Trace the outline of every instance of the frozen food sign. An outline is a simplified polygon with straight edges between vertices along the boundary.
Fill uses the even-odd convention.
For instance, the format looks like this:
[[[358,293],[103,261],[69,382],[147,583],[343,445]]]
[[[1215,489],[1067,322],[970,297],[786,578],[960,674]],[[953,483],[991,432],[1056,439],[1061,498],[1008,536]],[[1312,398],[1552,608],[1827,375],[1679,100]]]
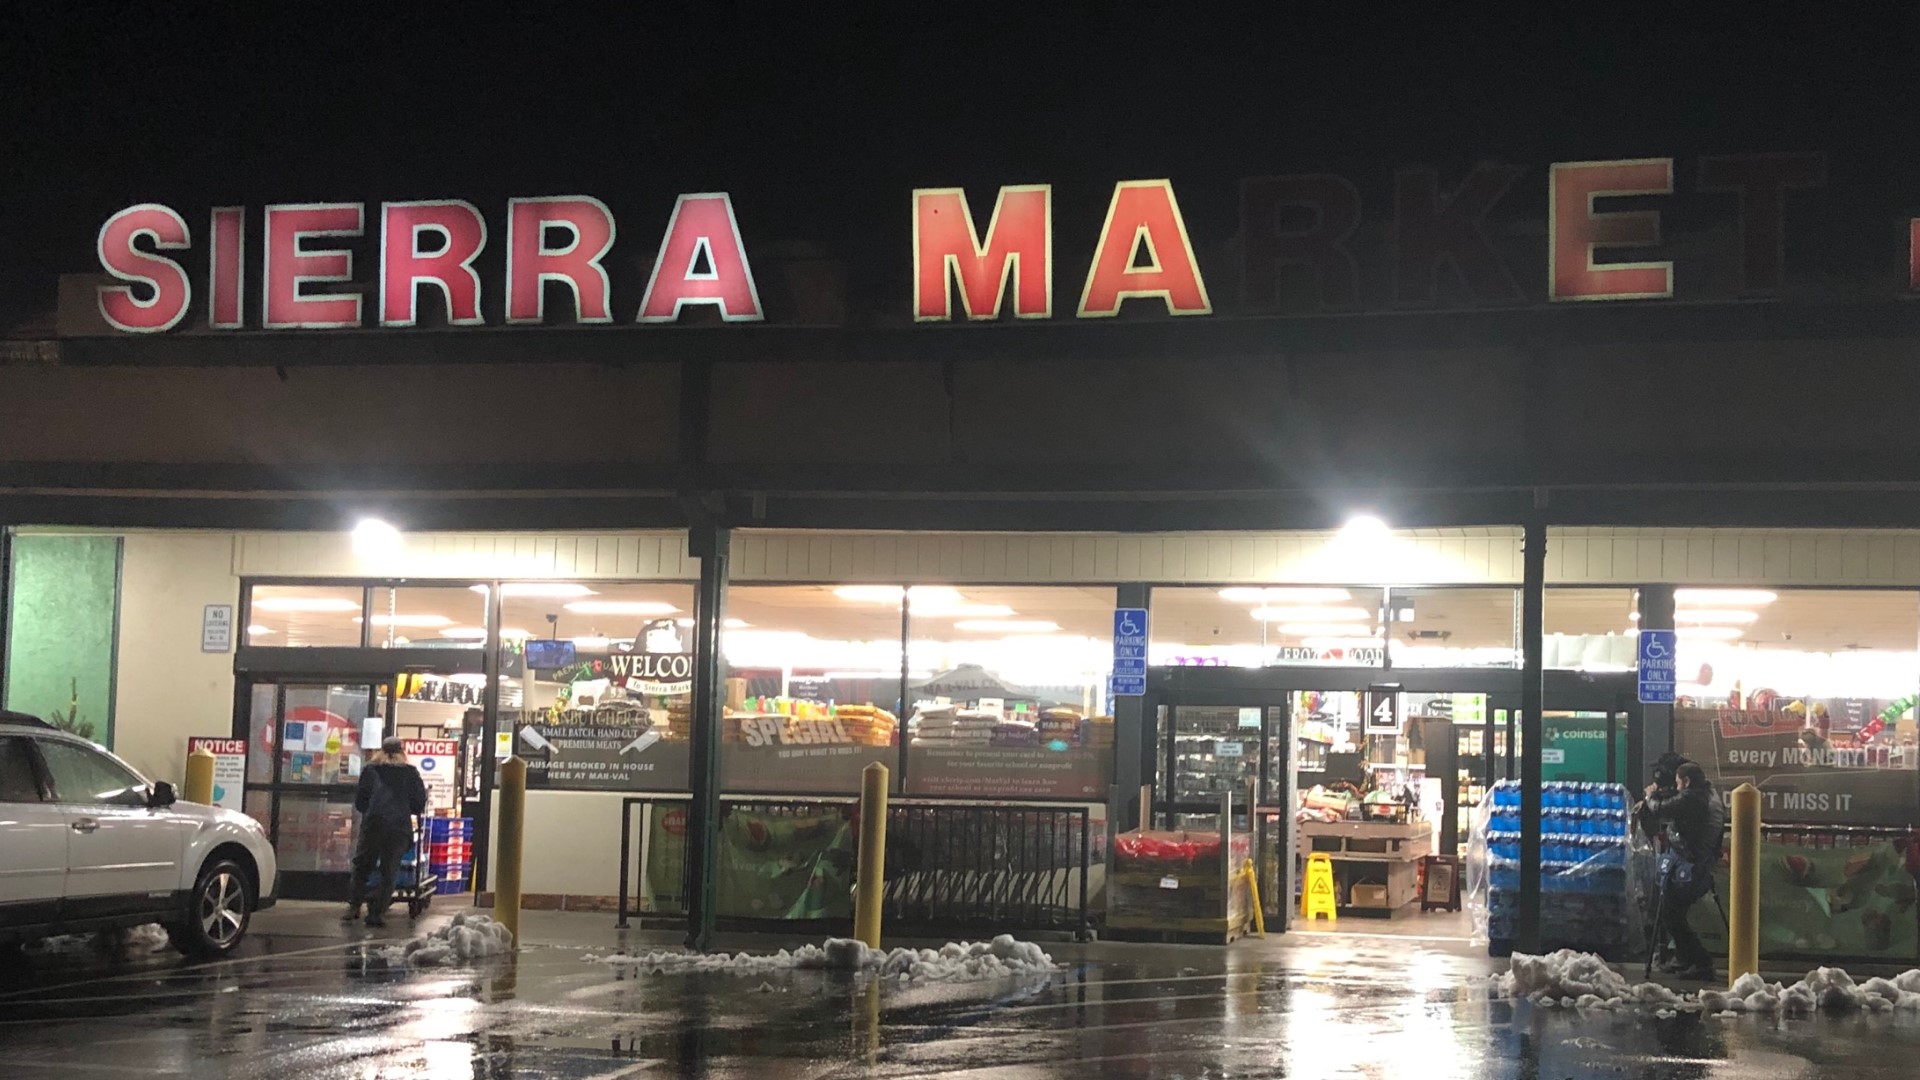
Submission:
[[[620,235],[614,211],[601,199],[579,194],[519,197],[487,209],[454,197],[378,203],[343,201],[214,207],[193,216],[157,202],[131,205],[107,217],[95,237],[99,266],[113,281],[96,289],[97,314],[113,329],[131,333],[165,332],[194,321],[212,331],[407,328],[427,320],[453,327],[548,323],[675,323],[690,310],[730,323],[766,319],[745,235],[728,192],[680,194],[662,231],[641,241],[656,246],[638,305],[616,310],[609,257]],[[1127,301],[1178,316],[1210,315],[1216,308],[1172,183],[1164,178],[1115,182],[1102,220],[1056,221],[1052,185],[1034,182],[972,192],[953,187],[914,189],[898,210],[911,246],[910,302],[916,322],[1066,316],[1055,289],[1070,297],[1073,318],[1112,318]],[[1436,306],[1448,292],[1473,305],[1507,306],[1529,298],[1488,220],[1530,172],[1525,166],[1484,161],[1446,185],[1434,169],[1404,168],[1391,177],[1392,228],[1364,230],[1360,189],[1346,178],[1320,173],[1253,178],[1241,183],[1236,268],[1240,308],[1251,313]],[[1677,184],[1674,158],[1554,163],[1543,176],[1547,205],[1545,299],[1553,301],[1649,299],[1673,296],[1674,262],[1657,258],[1665,198],[1683,193],[1721,202],[1738,213],[1738,296],[1765,295],[1781,288],[1787,194],[1825,184],[1825,157],[1816,153],[1703,156],[1692,184]],[[1056,268],[1056,223],[1076,233],[1099,226],[1093,244]],[[1391,281],[1389,297],[1366,296],[1375,280]],[[1913,220],[1909,249],[1920,251],[1920,219]],[[1920,259],[1911,259],[1910,281],[1920,289]],[[1375,233],[1388,238],[1378,252],[1366,246]],[[557,296],[567,310],[547,310]]]

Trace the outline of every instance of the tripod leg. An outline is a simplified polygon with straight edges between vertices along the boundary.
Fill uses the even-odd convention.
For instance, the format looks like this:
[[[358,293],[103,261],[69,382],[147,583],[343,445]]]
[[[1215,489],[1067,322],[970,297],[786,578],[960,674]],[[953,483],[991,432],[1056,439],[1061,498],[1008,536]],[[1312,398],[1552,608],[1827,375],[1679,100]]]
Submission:
[[[1654,966],[1665,937],[1664,916],[1666,900],[1666,882],[1663,874],[1659,884],[1653,915],[1648,933],[1648,946],[1644,977],[1650,981]]]

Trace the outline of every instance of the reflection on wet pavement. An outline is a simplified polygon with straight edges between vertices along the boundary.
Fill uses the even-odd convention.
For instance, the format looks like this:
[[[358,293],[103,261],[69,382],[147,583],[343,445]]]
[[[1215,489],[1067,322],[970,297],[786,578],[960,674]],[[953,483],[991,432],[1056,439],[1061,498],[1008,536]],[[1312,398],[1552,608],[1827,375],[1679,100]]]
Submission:
[[[288,933],[262,932],[239,959],[192,967],[168,955],[46,957],[0,969],[0,1076],[8,1080],[111,1075],[379,1080],[421,1078],[814,1077],[854,1076],[1085,1077],[1505,1077],[1912,1076],[1920,1024],[1879,1017],[1726,1020],[1537,1010],[1491,998],[1485,978],[1497,965],[1463,945],[1348,936],[1301,935],[1222,948],[1048,944],[1062,969],[1049,978],[952,985],[873,984],[843,973],[795,971],[743,978],[720,974],[638,976],[582,960],[621,941],[605,916],[529,913],[529,947],[518,959],[465,969],[410,971],[388,965],[364,942],[284,918]],[[671,936],[631,936],[630,948],[658,947]]]

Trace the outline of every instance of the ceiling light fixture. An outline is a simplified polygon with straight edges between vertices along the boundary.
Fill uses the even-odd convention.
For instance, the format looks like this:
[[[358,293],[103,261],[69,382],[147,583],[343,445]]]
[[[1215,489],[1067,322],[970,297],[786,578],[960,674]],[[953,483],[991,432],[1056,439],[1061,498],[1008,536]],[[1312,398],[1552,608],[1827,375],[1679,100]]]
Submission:
[[[579,584],[531,582],[511,582],[502,584],[501,591],[503,598],[560,599],[566,599],[597,595],[594,590]],[[480,584],[471,586],[471,591],[484,595],[488,593],[489,586]]]
[[[1772,591],[1756,589],[1721,589],[1681,588],[1674,591],[1676,605],[1757,607],[1772,604],[1778,599],[1778,594]]]
[[[634,616],[659,616],[677,613],[679,609],[671,604],[653,601],[583,600],[564,605],[565,610],[572,613],[584,615]]]
[[[443,615],[396,615],[374,615],[371,620],[371,625],[398,628],[421,629],[433,629],[453,625],[453,620]],[[353,621],[357,624],[362,622],[362,618],[356,617]]]
[[[1689,623],[1719,623],[1743,625],[1758,621],[1759,613],[1753,610],[1731,609],[1680,609],[1675,612],[1675,621]]]
[[[1294,607],[1279,607],[1267,606],[1253,609],[1251,615],[1255,620],[1269,622],[1297,621],[1302,622],[1356,622],[1372,620],[1373,614],[1357,606],[1319,607],[1308,606]]]
[[[1352,600],[1351,593],[1346,588],[1317,587],[1231,587],[1219,590],[1220,598],[1232,602],[1255,603],[1336,603]]]
[[[479,627],[453,627],[439,631],[441,637],[457,640],[484,640],[487,635],[485,628]]]
[[[1044,634],[1057,632],[1060,628],[1056,622],[1040,620],[985,619],[964,619],[953,624],[956,631],[1013,634]]]
[[[1390,534],[1390,530],[1383,520],[1375,516],[1363,514],[1351,518],[1338,530],[1342,538],[1351,541],[1375,541],[1387,538]]]
[[[1744,636],[1744,630],[1737,627],[1725,626],[1688,626],[1678,628],[1675,633],[1679,638],[1688,639],[1716,641],[1730,641]]]
[[[1276,632],[1284,636],[1310,637],[1323,636],[1351,636],[1366,635],[1377,642],[1379,636],[1377,631],[1363,625],[1334,623],[1286,623],[1275,626]]]
[[[360,601],[341,598],[288,596],[284,597],[263,597],[254,599],[251,605],[254,610],[261,611],[287,613],[330,613],[359,612],[363,608]]]

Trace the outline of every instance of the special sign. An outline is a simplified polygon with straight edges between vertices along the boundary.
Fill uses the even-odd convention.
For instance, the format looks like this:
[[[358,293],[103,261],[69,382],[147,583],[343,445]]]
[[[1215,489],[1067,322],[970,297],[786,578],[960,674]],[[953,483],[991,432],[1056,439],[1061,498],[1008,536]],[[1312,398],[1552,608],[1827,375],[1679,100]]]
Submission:
[[[97,309],[109,326],[128,333],[164,332],[182,326],[195,306],[195,280],[205,289],[204,326],[212,330],[317,330],[418,326],[425,302],[447,325],[674,323],[690,308],[710,310],[727,323],[766,318],[744,237],[728,192],[680,194],[663,229],[639,307],[617,313],[606,259],[619,236],[615,215],[604,201],[584,194],[510,198],[492,222],[466,200],[289,203],[211,208],[200,238],[180,211],[155,202],[132,205],[108,217],[95,238],[100,267],[119,282],[97,288]],[[1056,316],[1053,187],[1037,182],[999,187],[984,226],[965,189],[922,188],[911,191],[912,309],[915,321],[1044,319]],[[1555,163],[1547,169],[1546,298],[1552,302],[1671,298],[1675,266],[1670,259],[1634,260],[1630,252],[1662,243],[1659,208],[1622,209],[1603,200],[1676,194],[1673,157]],[[1254,178],[1241,183],[1238,281],[1247,311],[1275,311],[1284,278],[1314,281],[1311,311],[1357,308],[1363,281],[1356,237],[1362,219],[1359,189],[1343,177],[1319,173]],[[1478,304],[1508,306],[1525,298],[1506,259],[1490,236],[1486,219],[1528,171],[1524,166],[1482,161],[1449,187],[1430,169],[1402,169],[1392,179],[1391,305],[1431,308],[1446,276]],[[1070,270],[1080,284],[1074,318],[1111,318],[1129,300],[1159,306],[1170,316],[1210,315],[1215,307],[1170,180],[1140,179],[1115,183],[1093,249]],[[1826,183],[1824,155],[1797,153],[1702,156],[1691,191],[1738,205],[1741,296],[1767,294],[1781,287],[1787,195]],[[1920,217],[1909,223],[1909,284],[1920,290]],[[491,244],[502,248],[498,278],[486,283],[474,265]],[[570,311],[548,313],[549,284],[565,287]],[[205,252],[192,273],[179,256],[197,247]],[[372,274],[356,272],[356,256],[374,260]]]

